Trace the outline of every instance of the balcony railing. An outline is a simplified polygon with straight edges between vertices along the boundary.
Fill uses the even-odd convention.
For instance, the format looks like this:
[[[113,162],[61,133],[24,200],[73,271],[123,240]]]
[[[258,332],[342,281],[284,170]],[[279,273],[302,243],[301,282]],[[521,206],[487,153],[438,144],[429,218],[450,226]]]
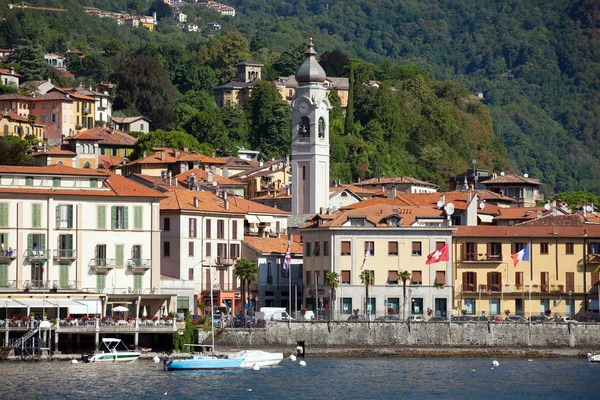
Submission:
[[[212,286],[212,290],[215,291],[240,291],[240,287],[239,285],[227,284],[214,283]],[[211,289],[210,284],[206,283],[205,282],[202,286],[204,292],[209,292]]]
[[[217,261],[215,267],[218,269],[226,269],[234,264],[235,260],[230,258],[227,258],[217,257]]]
[[[127,259],[126,267],[131,270],[146,270],[151,269],[152,264],[152,260],[150,259],[129,259],[128,261]]]
[[[25,290],[36,289],[43,290],[41,289],[49,290],[51,287],[51,281],[47,280],[27,280],[23,282],[23,287]]]
[[[57,249],[53,250],[53,258],[57,260],[72,260],[76,259],[77,250],[71,249]]]
[[[463,293],[478,293],[487,294],[488,292],[497,293],[515,294],[524,293],[549,294],[568,295],[569,291],[572,294],[593,293],[597,293],[597,285],[575,285],[553,284],[542,285],[538,284],[524,285],[509,284],[497,285],[491,285],[483,284],[479,285],[469,284],[459,285],[458,290]]]
[[[0,250],[0,260],[11,261],[17,258],[18,250],[9,248],[8,250]]]
[[[60,280],[53,280],[52,283],[51,288],[55,290],[76,290],[77,288],[77,281],[71,281],[63,282],[62,285]]]
[[[86,115],[90,113],[90,109],[88,108],[83,108],[82,111],[83,114]]]
[[[88,265],[90,269],[97,271],[107,271],[115,268],[115,259],[91,259]]]
[[[503,257],[502,254],[496,254],[492,255],[484,254],[466,253],[462,255],[461,262],[470,263],[498,263],[503,261]]]
[[[15,289],[17,285],[17,281],[15,280],[6,280],[4,281],[0,281],[0,290],[4,290],[8,289],[9,290],[13,290]]]
[[[50,254],[50,250],[48,249],[44,250],[34,249],[28,249],[24,252],[23,256],[27,259],[32,260],[46,260],[48,259]]]

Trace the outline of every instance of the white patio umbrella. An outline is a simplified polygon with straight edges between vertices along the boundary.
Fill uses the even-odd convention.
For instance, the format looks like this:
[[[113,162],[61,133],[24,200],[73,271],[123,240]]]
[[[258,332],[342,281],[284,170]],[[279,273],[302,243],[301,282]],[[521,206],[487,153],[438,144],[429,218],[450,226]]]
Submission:
[[[147,313],[146,306],[144,306],[143,309],[142,315],[143,317],[147,317]]]
[[[122,306],[117,306],[112,309],[112,311],[121,312],[126,312],[130,310],[126,307]]]
[[[166,306],[164,309],[163,315],[164,317],[168,316],[168,310]]]

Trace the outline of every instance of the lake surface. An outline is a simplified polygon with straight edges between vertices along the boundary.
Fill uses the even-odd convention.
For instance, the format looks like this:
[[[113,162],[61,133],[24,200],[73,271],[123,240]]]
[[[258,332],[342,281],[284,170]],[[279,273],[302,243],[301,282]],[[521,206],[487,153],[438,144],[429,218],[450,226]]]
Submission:
[[[306,358],[307,367],[299,367],[297,362],[285,361],[277,368],[264,368],[259,371],[179,372],[164,372],[161,364],[138,360],[132,364],[71,364],[67,361],[39,362],[0,362],[0,375],[2,379],[1,399],[168,399],[389,399],[401,398],[416,399],[430,398],[453,399],[600,399],[600,364],[590,364],[584,359],[534,359],[498,358],[500,365],[492,368],[492,359],[478,358],[415,358],[379,357],[375,358]]]

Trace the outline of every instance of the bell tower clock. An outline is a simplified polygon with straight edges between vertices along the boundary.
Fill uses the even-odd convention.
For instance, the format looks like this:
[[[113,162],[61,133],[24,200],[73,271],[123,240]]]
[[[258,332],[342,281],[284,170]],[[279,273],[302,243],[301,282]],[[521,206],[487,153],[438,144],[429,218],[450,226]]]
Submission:
[[[327,208],[329,204],[329,112],[331,106],[327,96],[327,90],[325,85],[326,75],[323,69],[316,60],[316,52],[311,38],[305,55],[306,59],[295,75],[298,85],[292,107],[292,214],[313,214],[320,213],[322,208]]]

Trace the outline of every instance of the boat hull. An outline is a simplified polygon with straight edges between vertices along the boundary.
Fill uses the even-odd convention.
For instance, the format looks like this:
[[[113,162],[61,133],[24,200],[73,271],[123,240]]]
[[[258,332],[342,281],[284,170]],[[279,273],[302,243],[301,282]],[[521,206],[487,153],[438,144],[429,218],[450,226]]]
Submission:
[[[593,354],[589,353],[587,354],[588,360],[588,362],[592,362],[597,363],[595,362],[600,362],[600,354]]]
[[[166,366],[167,370],[233,370],[240,369],[243,359],[239,358],[223,358],[208,356],[194,356],[190,358],[179,360],[173,360],[168,362]]]
[[[276,353],[268,352],[257,350],[247,350],[232,354],[231,357],[238,358],[244,358],[240,368],[253,368],[254,366],[263,367],[268,367],[277,366],[283,359],[283,353]]]
[[[96,354],[90,358],[90,362],[103,363],[119,363],[134,362],[140,357],[140,353],[133,352],[126,354],[121,353],[111,354],[113,353]]]

